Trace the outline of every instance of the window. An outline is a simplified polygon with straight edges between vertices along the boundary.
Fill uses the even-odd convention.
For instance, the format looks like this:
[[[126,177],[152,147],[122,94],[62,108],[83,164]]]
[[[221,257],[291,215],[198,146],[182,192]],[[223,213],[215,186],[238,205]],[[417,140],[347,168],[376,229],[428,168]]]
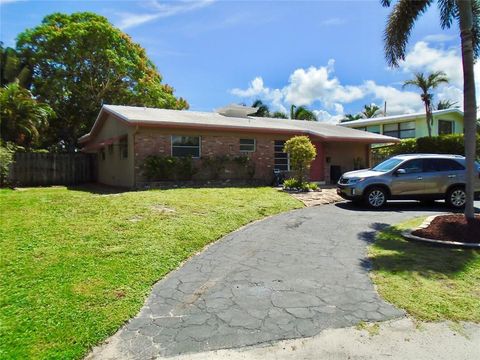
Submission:
[[[256,148],[256,143],[255,139],[240,139],[240,152],[254,152]]]
[[[438,135],[442,135],[453,134],[454,130],[454,122],[452,121],[442,120],[438,120]]]
[[[415,159],[406,162],[400,166],[400,168],[405,170],[407,174],[414,173],[418,173],[423,172],[423,160],[421,159]]]
[[[287,153],[283,152],[283,148],[285,143],[285,141],[281,140],[276,140],[274,143],[274,169],[279,170],[285,171],[289,171],[290,169],[290,165],[289,158]]]
[[[358,127],[354,129],[362,131],[367,131],[367,128],[365,127]]]
[[[124,158],[122,159],[128,158],[128,138],[126,137],[124,138],[122,138],[119,142],[119,148],[120,158]]]
[[[370,125],[372,126],[368,126],[366,130],[369,132],[373,133],[380,134],[380,125]]]
[[[402,122],[404,123],[386,124],[383,127],[383,134],[387,136],[389,136],[396,137],[401,139],[410,138],[414,138],[415,136],[415,122]]]
[[[435,172],[452,171],[456,171],[463,170],[465,169],[463,165],[456,161],[451,159],[425,159],[424,162],[425,171],[428,172]]]
[[[188,157],[190,156],[194,158],[200,158],[200,136],[172,136],[171,139],[172,148],[171,150],[172,156],[179,157]]]

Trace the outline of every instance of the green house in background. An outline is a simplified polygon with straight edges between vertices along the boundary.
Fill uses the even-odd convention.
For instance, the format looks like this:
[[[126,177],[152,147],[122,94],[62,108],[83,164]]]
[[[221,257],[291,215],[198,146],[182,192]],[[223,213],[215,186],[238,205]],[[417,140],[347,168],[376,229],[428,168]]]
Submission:
[[[410,138],[418,138],[428,136],[428,131],[425,112],[419,113],[409,114],[363,119],[344,122],[337,125],[351,128],[403,139]],[[447,109],[443,110],[433,111],[433,115],[432,136],[450,134],[463,133],[464,129],[464,125],[463,120],[464,116],[463,112],[458,109]]]

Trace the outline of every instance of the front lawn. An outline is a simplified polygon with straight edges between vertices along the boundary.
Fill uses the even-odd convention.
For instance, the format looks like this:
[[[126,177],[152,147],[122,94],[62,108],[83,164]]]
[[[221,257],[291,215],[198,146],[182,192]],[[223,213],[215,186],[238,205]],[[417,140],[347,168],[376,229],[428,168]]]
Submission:
[[[404,309],[411,315],[420,320],[437,321],[441,320],[466,321],[480,322],[480,251],[435,247],[418,243],[405,241],[400,234],[402,230],[418,226],[424,219],[415,219],[380,232],[374,244],[369,248],[369,254],[374,265],[373,278],[382,297],[400,308]]]
[[[1,253],[0,276],[1,307],[0,328],[0,358],[19,359],[55,358],[62,359],[81,358],[93,346],[112,334],[127,320],[139,311],[153,284],[191,255],[200,250],[207,244],[253,220],[303,206],[288,195],[269,188],[182,189],[122,193],[103,195],[80,190],[61,188],[45,188],[20,191],[0,190],[0,235]]]

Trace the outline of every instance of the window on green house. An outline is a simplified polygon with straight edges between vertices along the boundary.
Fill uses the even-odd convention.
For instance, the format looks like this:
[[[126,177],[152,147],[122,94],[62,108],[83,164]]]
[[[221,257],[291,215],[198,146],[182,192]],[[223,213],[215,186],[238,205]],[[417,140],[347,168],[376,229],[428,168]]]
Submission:
[[[385,124],[383,127],[383,135],[390,136],[402,139],[411,138],[415,138],[415,122],[401,122],[403,123]]]
[[[366,131],[373,133],[380,134],[380,125],[371,125],[366,128]]]
[[[443,120],[438,120],[438,135],[442,135],[453,134],[454,132],[454,123],[453,121]]]

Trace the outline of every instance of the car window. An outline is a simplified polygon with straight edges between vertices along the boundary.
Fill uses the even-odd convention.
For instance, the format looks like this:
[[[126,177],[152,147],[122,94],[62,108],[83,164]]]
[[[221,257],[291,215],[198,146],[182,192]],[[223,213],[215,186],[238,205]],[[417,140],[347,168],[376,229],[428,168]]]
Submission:
[[[451,159],[437,159],[438,167],[438,171],[454,171],[463,170],[465,169],[463,165],[456,161]]]
[[[402,160],[400,159],[391,158],[391,159],[386,160],[377,165],[373,168],[371,169],[374,171],[383,172],[387,172],[391,170],[396,167],[396,166],[402,162]]]
[[[427,172],[433,172],[456,171],[463,170],[465,169],[463,165],[456,161],[452,159],[424,159],[424,171]]]
[[[423,160],[421,159],[415,159],[404,162],[399,168],[404,169],[407,174],[412,173],[418,173],[423,172]]]

